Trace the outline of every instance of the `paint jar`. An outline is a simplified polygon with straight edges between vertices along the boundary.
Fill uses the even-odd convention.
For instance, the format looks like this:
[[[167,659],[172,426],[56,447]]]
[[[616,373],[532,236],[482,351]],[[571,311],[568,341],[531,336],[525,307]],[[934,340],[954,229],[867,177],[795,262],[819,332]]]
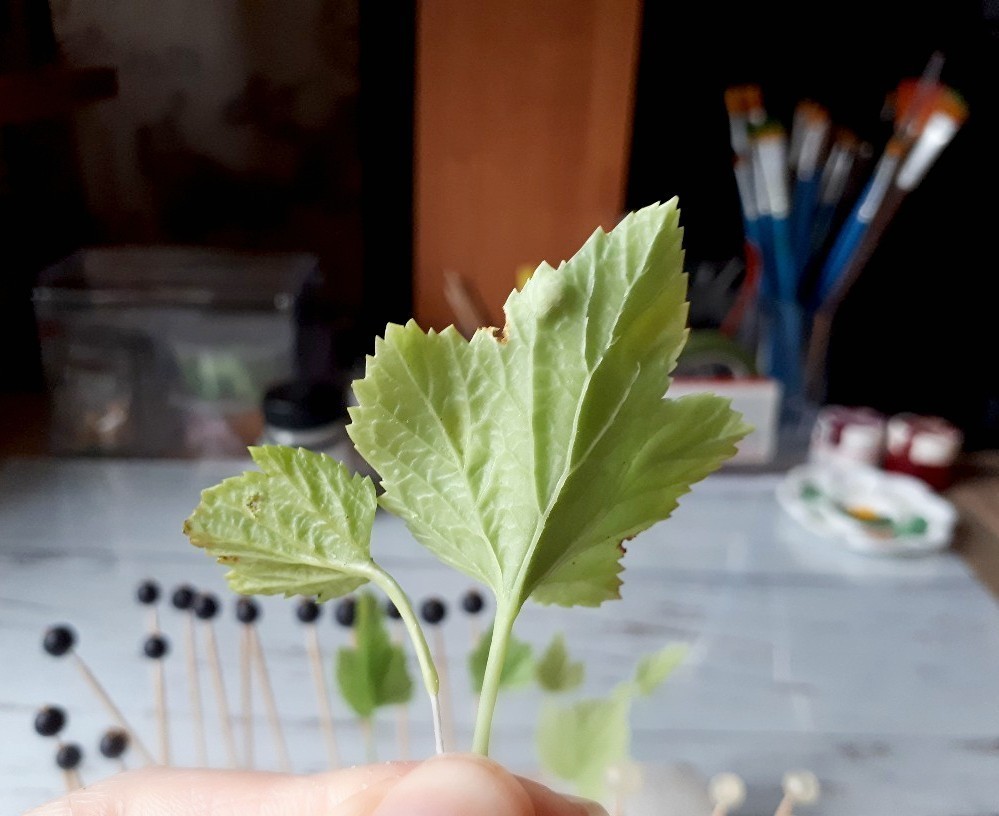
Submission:
[[[947,487],[952,483],[954,465],[963,445],[963,433],[944,418],[904,413],[892,417],[887,424],[887,449],[884,466],[888,470],[916,476],[938,491]]]
[[[872,409],[863,407],[828,406],[820,410],[813,429],[810,446],[810,459],[814,462],[856,462],[873,466],[880,466],[884,454],[886,427],[885,417]]]

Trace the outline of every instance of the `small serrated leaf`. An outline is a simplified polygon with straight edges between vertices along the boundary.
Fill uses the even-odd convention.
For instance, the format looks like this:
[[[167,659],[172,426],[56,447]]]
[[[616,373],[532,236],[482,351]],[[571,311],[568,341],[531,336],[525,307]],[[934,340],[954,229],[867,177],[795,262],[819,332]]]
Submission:
[[[509,641],[501,673],[500,689],[509,689],[523,686],[529,683],[533,677],[535,667],[531,645],[512,636]],[[488,630],[479,639],[475,649],[469,654],[468,664],[472,689],[476,693],[481,693],[492,636],[492,625]]]
[[[543,690],[554,693],[568,691],[576,688],[583,683],[585,668],[583,662],[570,660],[563,633],[559,633],[555,636],[550,644],[536,664],[535,675],[537,681]]]
[[[183,527],[192,543],[208,552],[230,568],[226,577],[233,590],[242,594],[316,595],[320,601],[346,594],[367,582],[371,576],[370,537],[377,504],[374,486],[370,479],[351,474],[343,464],[321,453],[278,446],[250,448],[252,457],[261,470],[247,472],[203,491],[200,503]]]
[[[354,629],[357,646],[341,648],[337,654],[336,676],[342,697],[361,719],[370,718],[379,707],[409,702],[412,695],[412,681],[407,669],[405,653],[399,645],[392,643],[385,624],[383,611],[373,594],[365,591],[358,599]]]

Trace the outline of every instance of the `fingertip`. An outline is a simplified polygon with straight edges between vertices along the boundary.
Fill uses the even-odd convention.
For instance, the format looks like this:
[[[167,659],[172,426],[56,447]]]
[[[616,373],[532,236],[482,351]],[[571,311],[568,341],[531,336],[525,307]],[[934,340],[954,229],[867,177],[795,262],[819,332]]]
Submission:
[[[521,782],[533,803],[536,816],[608,816],[607,812],[604,807],[595,801],[572,795],[561,794],[544,785],[533,780],[521,778]]]
[[[415,768],[388,791],[371,816],[467,816],[474,813],[483,816],[536,816],[532,800],[519,780],[495,762],[477,755],[452,755],[433,757]]]

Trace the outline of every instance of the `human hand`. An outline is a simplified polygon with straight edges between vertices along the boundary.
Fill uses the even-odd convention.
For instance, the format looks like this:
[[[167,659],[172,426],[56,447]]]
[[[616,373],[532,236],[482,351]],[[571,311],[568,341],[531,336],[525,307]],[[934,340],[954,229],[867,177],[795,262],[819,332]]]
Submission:
[[[156,768],[127,772],[89,786],[23,814],[27,816],[607,816],[602,807],[587,800],[559,795],[539,783],[513,775],[494,762],[476,755],[446,755],[418,763],[385,763],[308,776],[297,776],[277,773]]]

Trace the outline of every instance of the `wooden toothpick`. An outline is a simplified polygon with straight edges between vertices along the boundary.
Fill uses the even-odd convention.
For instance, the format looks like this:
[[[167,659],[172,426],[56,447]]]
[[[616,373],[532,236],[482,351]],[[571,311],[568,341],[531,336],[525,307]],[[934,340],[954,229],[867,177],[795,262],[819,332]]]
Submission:
[[[208,593],[197,596],[193,607],[196,617],[204,622],[205,643],[210,672],[212,678],[219,718],[227,755],[228,767],[237,768],[238,764],[235,735],[233,729],[229,703],[223,676],[217,641],[212,621],[220,611],[216,597]]]
[[[335,769],[341,766],[333,719],[316,622],[320,615],[320,607],[313,600],[305,598],[301,601],[296,611],[297,618],[305,627],[305,645],[317,698],[320,725],[327,751],[330,768]]]
[[[265,709],[275,747],[280,770],[290,772],[291,764],[287,746],[265,657],[256,624],[260,614],[260,608],[252,598],[240,598],[237,604],[237,618],[242,623],[252,661],[255,666],[263,697]]]
[[[193,608],[196,594],[193,588],[183,584],[174,590],[171,599],[172,605],[184,615],[184,647],[189,703],[191,711],[196,757],[198,767],[208,767],[208,757],[197,655],[197,643]]]

